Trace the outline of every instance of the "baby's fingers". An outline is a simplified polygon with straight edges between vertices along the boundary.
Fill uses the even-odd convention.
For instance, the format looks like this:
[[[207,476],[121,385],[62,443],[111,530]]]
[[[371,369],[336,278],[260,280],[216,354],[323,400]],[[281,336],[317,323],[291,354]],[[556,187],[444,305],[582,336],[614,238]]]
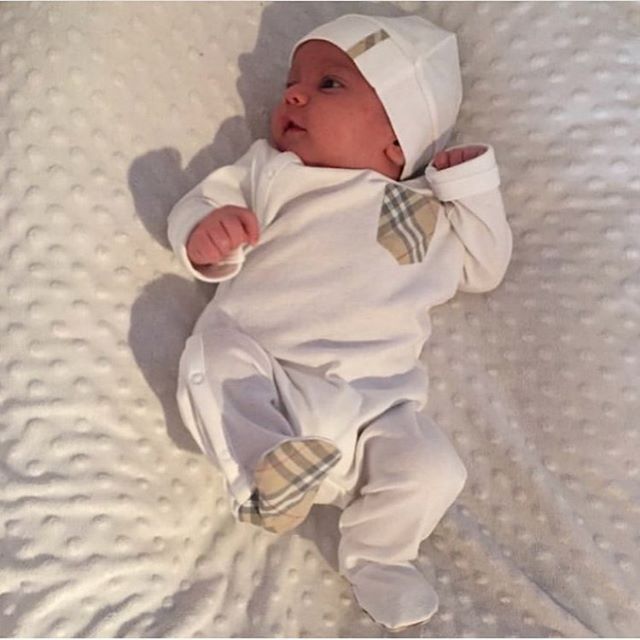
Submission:
[[[216,221],[215,224],[207,226],[206,229],[207,240],[209,244],[208,252],[212,259],[211,262],[217,262],[232,250],[232,243],[222,222],[223,221]]]
[[[193,234],[189,240],[187,246],[187,253],[189,258],[194,264],[203,265],[214,263],[220,259],[220,254],[216,246],[212,242],[207,233],[201,231]]]
[[[433,163],[436,169],[440,170],[444,169],[448,167],[448,155],[446,151],[440,151],[434,156]]]
[[[223,219],[221,223],[230,241],[230,249],[234,249],[244,244],[249,241],[248,236],[239,218],[237,217],[229,217],[224,219]]]
[[[449,151],[449,166],[456,166],[464,161],[463,154],[463,149],[457,148],[459,149],[453,149]]]
[[[463,148],[463,161],[467,161],[475,158],[484,153],[486,149],[484,146],[474,145]]]
[[[256,215],[248,209],[238,210],[238,218],[243,228],[246,238],[251,245],[255,246],[259,242],[260,231],[259,224]]]

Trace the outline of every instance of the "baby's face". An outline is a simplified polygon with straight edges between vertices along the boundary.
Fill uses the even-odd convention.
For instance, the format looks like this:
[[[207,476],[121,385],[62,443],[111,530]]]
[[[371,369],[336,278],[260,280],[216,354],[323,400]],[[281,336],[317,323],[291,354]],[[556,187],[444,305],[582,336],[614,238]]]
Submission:
[[[281,151],[290,151],[299,156],[305,165],[337,168],[372,169],[394,178],[398,178],[401,168],[391,163],[385,151],[396,139],[388,117],[377,95],[347,54],[331,43],[319,40],[310,40],[299,47],[295,52],[283,97],[271,116],[271,133],[274,146]]]

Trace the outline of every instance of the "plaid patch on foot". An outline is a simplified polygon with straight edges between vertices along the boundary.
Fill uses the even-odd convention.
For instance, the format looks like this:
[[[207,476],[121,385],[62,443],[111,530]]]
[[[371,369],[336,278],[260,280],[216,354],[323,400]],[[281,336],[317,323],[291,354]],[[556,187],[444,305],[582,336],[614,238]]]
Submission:
[[[257,490],[254,490],[248,501],[241,505],[238,512],[238,520],[244,522],[258,526],[263,526],[263,522],[259,510],[259,499]]]
[[[241,506],[238,515],[239,519],[279,533],[292,529],[302,523],[313,505],[313,501],[322,481],[330,470],[339,460],[341,455],[337,448],[327,441],[309,438],[302,440],[288,440],[264,456],[257,468],[255,474],[256,489],[247,503]]]

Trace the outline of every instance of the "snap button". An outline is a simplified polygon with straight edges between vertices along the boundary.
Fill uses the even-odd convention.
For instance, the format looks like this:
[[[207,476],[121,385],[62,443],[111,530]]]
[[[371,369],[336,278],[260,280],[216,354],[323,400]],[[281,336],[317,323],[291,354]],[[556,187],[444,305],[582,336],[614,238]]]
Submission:
[[[266,173],[266,175],[268,179],[272,179],[275,177],[276,173],[274,170],[268,170]]]
[[[190,376],[191,381],[195,384],[200,384],[204,381],[204,377],[202,373],[195,373]]]

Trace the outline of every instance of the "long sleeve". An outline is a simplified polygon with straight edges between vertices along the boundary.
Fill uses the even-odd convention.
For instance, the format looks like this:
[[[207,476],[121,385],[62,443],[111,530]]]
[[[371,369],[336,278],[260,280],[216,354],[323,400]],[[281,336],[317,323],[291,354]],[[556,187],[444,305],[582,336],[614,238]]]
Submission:
[[[193,228],[213,210],[225,205],[233,205],[245,207],[253,210],[253,185],[257,168],[263,158],[268,152],[263,141],[258,141],[233,165],[225,166],[213,172],[177,202],[170,213],[168,220],[168,237],[173,250],[183,266],[196,278],[209,282],[218,282],[232,278],[240,269],[244,260],[244,249],[239,247],[221,263],[197,269],[191,264],[186,251],[186,243]]]
[[[478,293],[492,290],[499,285],[505,275],[512,253],[512,234],[506,218],[502,197],[499,189],[500,179],[493,148],[484,144],[486,150],[480,156],[450,168],[438,171],[432,164],[425,170],[425,175],[436,197],[444,204],[445,212],[452,229],[465,248],[464,262],[459,287],[461,291]]]

